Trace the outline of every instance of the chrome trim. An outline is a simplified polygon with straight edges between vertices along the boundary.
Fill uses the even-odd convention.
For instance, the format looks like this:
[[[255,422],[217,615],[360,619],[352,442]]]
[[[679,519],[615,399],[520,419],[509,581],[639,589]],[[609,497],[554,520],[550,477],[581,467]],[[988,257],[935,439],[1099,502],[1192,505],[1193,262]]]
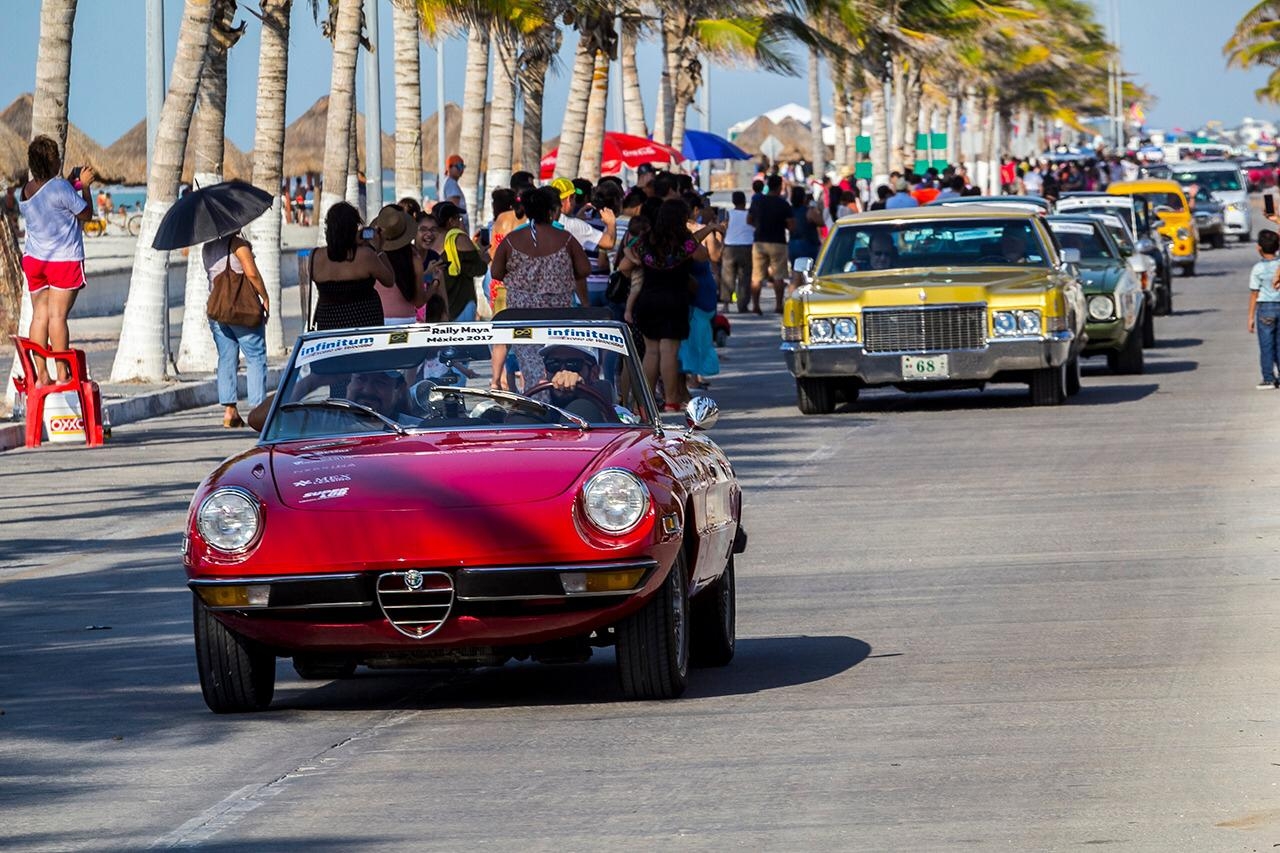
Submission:
[[[642,523],[652,507],[652,498],[648,485],[632,471],[624,468],[614,466],[601,469],[594,474],[583,483],[579,490],[578,501],[581,506],[582,517],[594,532],[601,535],[611,537],[619,537],[627,535],[633,531]],[[617,530],[609,530],[596,523],[591,517],[586,505],[586,493],[593,482],[607,473],[622,473],[630,477],[640,487],[643,499],[643,506],[635,522],[625,528]]]
[[[404,581],[407,571],[380,572],[374,584],[378,604],[389,624],[398,632],[413,639],[423,639],[430,636],[440,629],[450,616],[455,600],[455,588],[452,576],[442,571],[419,571],[423,578],[443,578],[448,586],[412,590]],[[402,610],[428,611],[433,615],[427,619],[395,619],[389,611]],[[409,604],[389,604],[383,597],[408,596]],[[383,588],[391,580],[400,580],[402,589]],[[432,626],[426,629],[418,627],[411,630],[402,626]],[[434,600],[447,594],[447,601],[440,602]],[[434,611],[444,610],[437,618]]]
[[[231,557],[242,557],[257,547],[261,542],[265,525],[265,519],[262,510],[263,500],[244,486],[218,486],[211,491],[203,498],[194,515],[195,519],[194,529],[200,536],[206,547],[219,554]],[[212,544],[201,529],[200,522],[200,516],[204,506],[215,496],[224,492],[236,493],[249,499],[254,506],[258,517],[257,527],[253,538],[241,548],[232,550],[224,549]]]
[[[496,567],[464,567],[459,570],[469,574],[497,574],[513,572],[582,572],[605,571],[625,571],[631,569],[651,569],[658,566],[657,560],[639,560],[628,562],[576,564],[550,565],[551,564],[537,565]]]
[[[276,575],[255,577],[249,576],[234,579],[220,578],[215,579],[193,578],[188,580],[188,587],[203,586],[230,585],[240,585],[270,583],[303,582],[358,579],[363,576],[358,573],[336,574],[290,575],[280,576]]]

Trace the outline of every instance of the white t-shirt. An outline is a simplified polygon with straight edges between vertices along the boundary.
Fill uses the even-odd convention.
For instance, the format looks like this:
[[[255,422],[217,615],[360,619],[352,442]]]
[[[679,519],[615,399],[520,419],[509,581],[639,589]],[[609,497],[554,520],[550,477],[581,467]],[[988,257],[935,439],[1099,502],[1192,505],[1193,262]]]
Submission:
[[[19,210],[26,223],[25,255],[37,260],[50,261],[84,261],[84,253],[82,224],[76,217],[89,205],[67,180],[59,177],[50,180],[41,186],[29,200],[18,197]]]
[[[597,249],[603,233],[586,222],[575,217],[567,217],[561,214],[558,224],[577,239],[585,251],[589,252]]]
[[[453,177],[446,177],[442,187],[442,201],[449,201],[456,197],[458,200],[456,203],[463,213],[467,214],[467,208],[465,196],[460,187],[459,183]]]
[[[749,211],[745,209],[739,210],[735,208],[728,211],[728,218],[724,241],[725,246],[751,246],[754,241],[754,228],[746,223]]]
[[[1029,170],[1023,177],[1023,181],[1024,187],[1028,195],[1039,195],[1043,188],[1043,177],[1037,170]]]
[[[239,259],[234,253],[228,254],[228,248],[231,244],[228,239],[224,238],[205,243],[202,250],[202,260],[208,276],[211,281],[225,270],[229,262],[232,270],[237,273],[244,273],[243,267]]]

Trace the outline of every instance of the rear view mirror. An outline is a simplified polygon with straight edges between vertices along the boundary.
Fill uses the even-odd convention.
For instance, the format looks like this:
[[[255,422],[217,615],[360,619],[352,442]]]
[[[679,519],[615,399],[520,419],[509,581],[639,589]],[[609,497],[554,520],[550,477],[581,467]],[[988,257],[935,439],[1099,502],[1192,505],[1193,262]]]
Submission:
[[[1060,258],[1063,264],[1078,264],[1081,259],[1081,253],[1079,249],[1075,248],[1063,248],[1060,253]]]

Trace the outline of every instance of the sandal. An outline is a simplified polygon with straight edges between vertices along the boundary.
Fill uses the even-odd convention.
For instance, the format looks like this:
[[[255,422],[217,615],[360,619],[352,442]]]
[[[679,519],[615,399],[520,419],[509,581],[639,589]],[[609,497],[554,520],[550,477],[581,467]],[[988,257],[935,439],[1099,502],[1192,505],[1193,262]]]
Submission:
[[[232,417],[224,417],[223,426],[225,428],[240,428],[245,426],[245,422],[238,413]]]

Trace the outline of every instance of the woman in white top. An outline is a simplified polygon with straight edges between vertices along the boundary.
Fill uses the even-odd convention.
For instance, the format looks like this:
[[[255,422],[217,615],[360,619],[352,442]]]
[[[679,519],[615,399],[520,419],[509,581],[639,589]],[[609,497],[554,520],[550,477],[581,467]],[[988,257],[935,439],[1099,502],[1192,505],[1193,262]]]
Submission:
[[[240,352],[244,353],[247,369],[247,388],[250,410],[259,405],[266,396],[265,324],[270,305],[264,283],[257,268],[250,243],[238,235],[207,242],[202,249],[203,262],[211,284],[230,265],[232,271],[245,275],[264,306],[263,321],[256,326],[241,326],[210,320],[210,326],[218,352],[217,384],[220,403],[224,406],[224,427],[231,428],[245,426],[237,408],[238,395],[237,374]]]
[[[62,164],[57,142],[44,135],[34,138],[28,148],[28,164],[32,179],[23,186],[18,202],[19,210],[27,225],[22,265],[32,299],[33,313],[28,335],[36,344],[54,351],[66,351],[69,347],[68,316],[85,281],[82,223],[93,217],[90,186],[96,174],[90,167],[79,168],[80,193],[60,175]],[[46,362],[36,358],[37,386],[50,384]],[[69,380],[69,365],[57,362],[58,382]]]

